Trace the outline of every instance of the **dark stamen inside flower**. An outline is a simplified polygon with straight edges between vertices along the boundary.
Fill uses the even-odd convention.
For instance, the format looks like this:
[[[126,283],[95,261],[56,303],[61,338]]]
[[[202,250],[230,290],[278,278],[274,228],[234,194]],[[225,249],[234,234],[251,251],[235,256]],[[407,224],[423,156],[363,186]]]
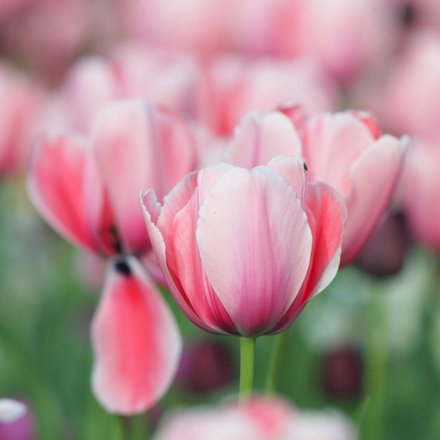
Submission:
[[[119,258],[121,259],[116,260],[114,264],[114,266],[117,272],[122,275],[127,276],[131,276],[132,272],[131,268],[127,261],[123,258]]]
[[[308,168],[306,162],[304,162],[303,165],[304,171],[308,171]]]

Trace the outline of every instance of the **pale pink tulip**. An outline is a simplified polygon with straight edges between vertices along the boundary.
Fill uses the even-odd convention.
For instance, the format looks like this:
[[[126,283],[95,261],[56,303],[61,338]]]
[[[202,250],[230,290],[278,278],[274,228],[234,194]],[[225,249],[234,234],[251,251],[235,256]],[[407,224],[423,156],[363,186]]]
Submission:
[[[348,213],[343,242],[341,264],[345,265],[354,259],[375,229],[392,199],[399,174],[403,156],[403,142],[391,136],[382,136],[378,123],[370,114],[363,112],[352,112],[331,114],[327,113],[320,114],[307,118],[298,106],[281,108],[278,112],[248,115],[237,128],[228,150],[227,159],[233,164],[249,168],[259,165],[265,165],[276,155],[302,155],[308,168],[306,175],[307,180],[313,182],[325,182],[335,188],[344,199],[347,206]],[[364,184],[368,178],[369,185]]]
[[[337,194],[326,184],[309,184],[305,181],[303,160],[297,158],[280,156],[271,161],[267,167],[259,167],[249,170],[225,164],[207,167],[198,173],[188,174],[164,199],[163,206],[159,205],[154,190],[147,191],[142,198],[150,239],[173,295],[188,318],[203,329],[214,332],[252,336],[280,331],[291,323],[311,296],[323,289],[333,279],[339,265],[340,247],[345,216],[345,206]]]
[[[440,252],[440,204],[438,200],[438,193],[440,186],[440,174],[438,171],[438,165],[440,162],[440,141],[436,142],[418,139],[415,139],[410,146],[404,165],[403,169],[399,194],[410,228],[416,239],[436,250]]]
[[[371,69],[373,64],[382,61],[384,53],[390,53],[394,40],[392,31],[393,22],[386,5],[382,0],[338,0],[330,2],[323,0],[312,0],[304,1],[298,0],[295,9],[297,16],[295,22],[297,26],[291,41],[295,45],[297,54],[307,55],[318,59],[320,63],[331,76],[342,82],[347,82],[361,73],[365,69]]]
[[[98,112],[111,101],[116,99],[141,97],[152,103],[163,105],[182,113],[188,117],[195,118],[198,105],[198,91],[201,80],[201,71],[196,60],[189,55],[180,55],[137,43],[129,43],[115,47],[105,56],[93,56],[85,57],[76,62],[70,70],[62,90],[65,109],[74,128],[86,133]]]
[[[389,13],[386,2],[379,0],[335,0],[331,2],[324,0],[214,0],[208,2],[201,0],[117,0],[117,18],[126,34],[136,36],[170,48],[195,52],[206,58],[223,53],[240,53],[250,57],[266,56],[289,59],[304,55],[315,59],[332,75],[339,80],[345,81],[350,79],[372,63],[391,46],[393,18]]]
[[[133,414],[146,410],[162,396],[169,386],[177,369],[181,348],[181,339],[173,316],[159,292],[138,261],[132,257],[124,259],[118,257],[110,261],[102,298],[92,324],[92,337],[95,355],[95,361],[92,381],[95,394],[100,402],[108,411],[123,414]]]
[[[309,181],[323,181],[334,187],[344,197],[348,213],[342,248],[341,264],[346,265],[357,256],[379,223],[392,201],[402,165],[405,142],[389,135],[382,135],[379,126],[373,117],[367,113],[351,112],[346,113],[313,115],[302,128],[303,156],[309,169],[307,176]]]
[[[50,224],[68,239],[88,250],[99,254],[112,255],[124,252],[143,254],[150,248],[137,196],[144,187],[154,187],[161,199],[183,175],[196,168],[196,150],[192,137],[183,121],[175,114],[168,110],[152,107],[140,101],[125,101],[112,104],[102,111],[94,123],[91,135],[87,138],[70,135],[49,136],[40,140],[34,151],[30,174],[30,193],[37,207]]]
[[[389,78],[388,85],[383,101],[384,105],[385,119],[392,130],[400,134],[407,134],[419,136],[433,136],[440,137],[440,125],[437,120],[440,112],[440,83],[438,79],[440,75],[440,36],[433,32],[427,32],[414,35],[405,53],[397,63]]]
[[[333,82],[325,76],[318,65],[306,59],[299,59],[292,61],[287,61],[270,59],[248,60],[240,57],[224,56],[207,63],[205,71],[206,81],[201,87],[200,108],[197,118],[219,135],[230,135],[236,125],[245,114],[251,111],[268,111],[279,105],[294,102],[300,104],[310,113],[333,110],[337,101],[337,90]]]
[[[38,113],[42,100],[42,93],[40,89],[21,73],[7,64],[0,63],[0,102],[2,103],[0,109],[0,176],[17,172],[23,169],[28,157],[33,138],[37,131]]]
[[[355,428],[349,420],[339,412],[333,411],[324,411],[304,412],[296,409],[281,399],[257,397],[240,406],[233,404],[225,404],[217,408],[202,407],[174,413],[167,417],[162,422],[153,440],[200,440],[204,439],[257,440],[356,440],[357,436]]]

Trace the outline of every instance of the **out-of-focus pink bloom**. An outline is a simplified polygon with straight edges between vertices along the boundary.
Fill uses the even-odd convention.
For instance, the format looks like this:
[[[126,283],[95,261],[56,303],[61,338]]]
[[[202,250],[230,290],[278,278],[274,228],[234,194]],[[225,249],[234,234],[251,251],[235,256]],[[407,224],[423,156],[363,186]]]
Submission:
[[[330,75],[343,82],[348,81],[376,62],[382,59],[382,53],[390,50],[393,42],[392,33],[388,31],[392,24],[385,3],[381,0],[362,0],[354,2],[350,0],[338,0],[330,2],[323,0],[296,1],[297,16],[295,21],[297,28],[291,44],[295,44],[297,53],[315,57]]]
[[[437,34],[425,32],[415,35],[408,47],[406,52],[401,58],[389,78],[387,91],[384,99],[385,107],[385,118],[391,129],[400,134],[406,133],[411,135],[440,137],[440,126],[438,122],[438,116],[440,112],[440,84],[438,80],[440,76],[440,38]]]
[[[196,151],[193,140],[186,126],[177,115],[168,110],[152,107],[140,101],[127,101],[112,104],[102,111],[96,120],[89,138],[69,135],[49,136],[41,140],[35,148],[30,173],[30,192],[36,206],[49,223],[68,239],[88,250],[99,254],[112,255],[124,252],[142,254],[150,248],[137,196],[144,187],[154,187],[161,199],[180,178],[196,167]]]
[[[206,439],[261,440],[265,439],[282,440],[355,440],[357,435],[351,422],[338,412],[328,411],[304,412],[293,408],[286,402],[279,399],[255,398],[240,407],[233,404],[226,404],[216,409],[206,408],[199,408],[188,410],[173,414],[164,419],[153,440],[199,440]]]
[[[0,32],[0,39],[8,52],[13,56],[22,58],[24,62],[53,77],[57,77],[62,73],[68,62],[78,53],[85,43],[89,25],[89,15],[88,2],[84,0],[31,0],[12,17],[1,25]]]
[[[180,336],[172,314],[166,304],[138,261],[131,257],[110,261],[104,288],[103,296],[92,324],[92,336],[95,355],[95,362],[92,381],[95,394],[100,402],[108,411],[124,414],[132,414],[146,410],[161,397],[170,384],[177,368],[181,347]]]
[[[438,166],[440,159],[440,142],[433,142],[419,139],[415,139],[410,146],[404,165],[403,169],[399,194],[400,201],[403,206],[410,229],[416,239],[428,245],[437,251],[440,251],[440,226],[439,222],[440,214],[440,204],[438,200],[440,184],[440,174],[438,171]]]
[[[97,113],[112,100],[132,97],[137,98],[141,97],[153,103],[163,105],[180,112],[188,117],[195,118],[198,105],[198,89],[201,82],[201,71],[194,58],[189,55],[177,54],[159,50],[142,44],[131,43],[116,47],[105,57],[92,56],[79,60],[72,68],[69,73],[63,89],[64,103],[73,127],[83,132],[87,132]]]
[[[0,111],[0,176],[13,173],[23,168],[28,156],[32,141],[32,139],[36,132],[38,113],[42,100],[42,92],[36,85],[31,83],[25,76],[10,66],[0,63],[0,100],[1,104]]]
[[[337,0],[330,3],[325,0],[273,0],[269,2],[262,0],[213,0],[208,4],[202,0],[133,0],[120,2],[119,19],[128,34],[142,37],[148,41],[154,41],[169,48],[194,51],[206,57],[223,52],[241,53],[250,56],[266,56],[291,59],[298,56],[313,57],[334,77],[342,81],[348,80],[375,61],[385,51],[391,48],[393,20],[386,3],[380,0]]]
[[[389,135],[382,136],[378,123],[370,114],[362,112],[324,113],[307,118],[298,106],[280,108],[279,112],[271,112],[264,114],[252,114],[245,118],[236,131],[229,148],[227,159],[233,164],[249,168],[259,165],[266,165],[270,159],[278,155],[302,155],[308,168],[306,179],[311,182],[325,182],[335,188],[343,197],[347,206],[348,213],[343,242],[341,264],[346,265],[355,258],[381,219],[384,211],[391,202],[399,174],[403,157],[403,142]]]
[[[0,440],[36,440],[36,429],[34,420],[32,415],[28,408],[22,403],[15,400],[3,398],[4,399],[0,399]]]
[[[0,2],[0,23],[3,23],[16,13],[19,12],[22,7],[31,1],[32,0],[2,0],[2,2]]]
[[[188,174],[164,199],[163,206],[159,204],[153,190],[147,191],[142,197],[150,239],[174,297],[188,318],[207,331],[252,336],[281,331],[292,322],[311,296],[320,291],[333,279],[339,265],[340,247],[345,216],[345,206],[337,194],[326,184],[309,184],[305,182],[303,161],[297,158],[280,156],[271,161],[267,167],[259,167],[249,170],[225,164],[207,167],[198,173]]]
[[[236,125],[244,115],[250,111],[267,111],[279,105],[294,102],[300,104],[310,113],[331,110],[335,108],[337,99],[337,92],[334,84],[323,73],[317,65],[309,60],[303,59],[288,61],[270,59],[248,60],[238,57],[225,56],[217,58],[206,65],[206,87],[201,89],[200,107],[198,118],[215,132],[220,135],[230,135]]]
[[[347,206],[348,214],[342,248],[341,265],[346,265],[356,257],[379,223],[385,211],[391,203],[400,172],[405,144],[403,141],[389,135],[382,135],[378,123],[370,114],[361,112],[345,112],[347,113],[323,114],[312,116],[300,127],[303,155],[308,168],[307,180],[325,182],[334,187],[343,197]]]

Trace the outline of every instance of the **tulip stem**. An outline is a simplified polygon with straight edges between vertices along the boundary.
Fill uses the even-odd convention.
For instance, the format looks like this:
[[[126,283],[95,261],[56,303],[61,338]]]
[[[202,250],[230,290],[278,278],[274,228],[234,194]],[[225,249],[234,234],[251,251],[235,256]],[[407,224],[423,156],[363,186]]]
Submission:
[[[287,330],[283,332],[278,334],[274,338],[274,345],[269,365],[266,383],[266,394],[270,395],[276,393],[278,384],[278,378],[280,377],[281,371],[283,364],[284,356],[288,342],[289,334]]]
[[[125,436],[125,426],[123,417],[117,415],[114,417],[113,436],[113,440],[124,440]]]
[[[384,390],[387,358],[385,310],[384,305],[384,292],[379,288],[370,293],[368,312],[368,325],[366,346],[365,387],[365,391],[368,401],[367,411],[365,416],[364,433],[363,438],[366,440],[379,440],[383,438],[384,418]]]
[[[239,399],[240,403],[247,401],[251,395],[253,386],[254,362],[255,343],[255,339],[253,338],[240,337],[240,376],[239,395]]]

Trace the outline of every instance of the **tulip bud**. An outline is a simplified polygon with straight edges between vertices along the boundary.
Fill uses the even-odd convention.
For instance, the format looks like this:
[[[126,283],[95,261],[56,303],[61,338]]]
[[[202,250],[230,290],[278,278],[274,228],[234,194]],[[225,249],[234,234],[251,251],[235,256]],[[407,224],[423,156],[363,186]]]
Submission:
[[[212,392],[229,384],[234,380],[236,373],[231,353],[226,346],[214,340],[200,340],[185,347],[182,356],[177,375],[177,381],[183,389],[191,393],[200,394]]]
[[[362,390],[362,385],[363,363],[359,352],[355,347],[349,346],[342,346],[326,353],[323,360],[322,373],[322,385],[324,393],[331,398],[355,398],[359,396]]]
[[[8,399],[0,399],[0,440],[36,440],[35,425],[33,415],[26,406],[19,402]]]
[[[357,261],[357,266],[372,275],[380,278],[394,275],[400,271],[403,265],[408,245],[408,237],[403,215],[396,213],[390,215],[368,242]]]

